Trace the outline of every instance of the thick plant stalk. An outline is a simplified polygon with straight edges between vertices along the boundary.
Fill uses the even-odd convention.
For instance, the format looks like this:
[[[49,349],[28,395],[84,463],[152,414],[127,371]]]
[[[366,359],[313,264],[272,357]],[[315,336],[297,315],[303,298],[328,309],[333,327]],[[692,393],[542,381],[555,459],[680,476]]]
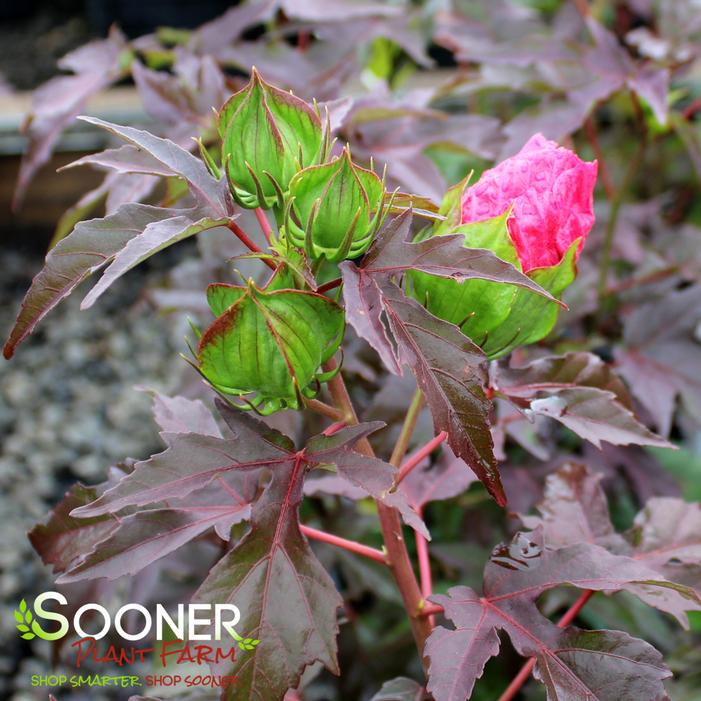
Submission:
[[[424,657],[425,643],[432,629],[430,620],[421,614],[424,601],[407,549],[403,534],[401,519],[397,510],[387,506],[378,501],[377,506],[387,557],[387,561],[398,587],[408,614],[415,642],[425,669],[428,663]],[[330,391],[335,403],[344,414],[343,419],[348,424],[358,424],[358,418],[340,371],[328,384]],[[403,457],[401,445],[407,446],[420,410],[420,403],[415,396],[406,417],[399,440],[392,457],[396,467]],[[368,439],[362,439],[358,444],[359,451],[370,457],[376,457]],[[336,370],[337,365],[333,359],[323,366],[326,371]]]
[[[307,538],[312,539],[339,547],[353,553],[358,554],[373,560],[382,564],[386,564],[386,556],[382,551],[338,536],[333,535],[306,525],[301,525],[300,528]]]

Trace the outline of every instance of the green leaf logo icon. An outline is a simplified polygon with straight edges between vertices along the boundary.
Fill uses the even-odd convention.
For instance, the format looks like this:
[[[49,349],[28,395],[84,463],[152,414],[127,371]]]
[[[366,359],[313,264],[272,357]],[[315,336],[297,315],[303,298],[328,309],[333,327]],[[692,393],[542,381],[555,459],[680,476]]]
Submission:
[[[26,600],[22,599],[19,605],[19,610],[14,610],[15,624],[23,639],[30,640],[36,637],[36,633],[32,632],[31,625],[34,619],[32,611],[27,605]]]
[[[260,639],[247,638],[243,638],[234,631],[231,632],[234,638],[238,643],[239,648],[244,651],[249,650],[253,650],[260,643]]]

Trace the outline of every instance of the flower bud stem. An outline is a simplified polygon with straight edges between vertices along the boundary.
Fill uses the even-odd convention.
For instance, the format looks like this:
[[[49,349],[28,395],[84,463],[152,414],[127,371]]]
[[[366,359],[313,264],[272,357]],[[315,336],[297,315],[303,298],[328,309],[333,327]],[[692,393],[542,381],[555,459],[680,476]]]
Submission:
[[[249,237],[234,221],[230,221],[227,226],[249,250],[255,253],[261,253],[263,252]],[[261,258],[262,261],[270,268],[274,271],[278,268],[273,261],[267,258]]]
[[[265,237],[268,244],[272,243],[271,242],[271,237],[272,233],[270,225],[264,211],[259,207],[254,210],[256,218]]]

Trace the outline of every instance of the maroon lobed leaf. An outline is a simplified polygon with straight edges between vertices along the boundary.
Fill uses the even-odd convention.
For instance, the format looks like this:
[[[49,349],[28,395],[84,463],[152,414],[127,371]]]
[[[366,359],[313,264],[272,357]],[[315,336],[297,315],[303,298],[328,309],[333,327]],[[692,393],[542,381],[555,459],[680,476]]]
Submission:
[[[228,530],[236,523],[247,519],[250,514],[250,502],[233,500],[221,486],[215,484],[217,499],[208,498],[204,504],[198,505],[198,494],[194,495],[186,504],[179,507],[142,510],[119,519],[119,525],[93,547],[77,565],[58,578],[57,583],[67,583],[99,577],[115,579],[124,575],[133,575],[156,560],[162,558],[215,526]]]
[[[34,279],[24,299],[16,322],[4,347],[4,357],[10,358],[18,344],[23,341],[41,319],[79,284],[93,273],[106,265],[132,239],[141,234],[148,225],[168,219],[173,211],[141,204],[128,204],[119,209],[116,213],[101,219],[95,219],[78,223],[70,236],[62,240],[48,253],[44,267]]]
[[[77,482],[52,511],[44,522],[34,526],[28,535],[31,544],[41,557],[43,562],[52,566],[55,573],[65,572],[84,558],[86,554],[118,527],[119,519],[110,513],[90,518],[77,518],[70,515],[72,511],[95,500],[99,493],[97,487],[89,487]]]
[[[525,367],[506,370],[498,381],[500,393],[531,412],[558,420],[580,436],[600,447],[602,440],[619,446],[633,444],[672,447],[667,441],[655,435],[636,419],[631,410],[631,400],[623,383],[598,357],[588,353],[570,353],[563,356],[555,356],[537,360]]]
[[[537,507],[540,515],[528,515],[519,517],[527,528],[541,528],[546,546],[553,548],[565,547],[580,543],[589,543],[603,547],[616,554],[625,555],[656,572],[668,581],[698,589],[701,585],[701,509],[697,503],[687,503],[678,498],[658,497],[650,499],[636,517],[633,527],[625,534],[616,533],[610,519],[607,500],[601,485],[601,475],[580,464],[568,463],[547,478],[544,497]],[[645,594],[635,593],[649,603],[673,614],[685,625],[685,611],[698,608],[683,601],[680,609],[674,594],[671,601],[661,594],[658,603],[648,600]]]
[[[172,141],[154,135],[149,132],[132,127],[113,124],[100,119],[83,116],[81,120],[100,127],[123,139],[133,146],[146,151],[165,168],[170,170],[186,181],[199,204],[213,217],[224,217],[233,215],[233,203],[225,181],[215,179],[209,172],[204,162],[176,144]]]
[[[595,545],[584,543],[555,550],[544,549],[541,534],[517,534],[511,544],[496,547],[485,570],[483,596],[463,586],[452,588],[447,595],[433,596],[432,600],[444,606],[446,616],[455,626],[454,631],[438,626],[429,638],[426,651],[430,661],[428,689],[438,701],[462,700],[468,697],[487,660],[498,652],[497,630],[505,630],[519,655],[536,658],[535,677],[545,685],[549,701],[565,699],[588,699],[592,701],[633,701],[639,699],[663,699],[666,695],[661,681],[671,675],[660,654],[645,642],[616,631],[583,631],[573,627],[559,628],[538,612],[536,601],[544,591],[566,584],[594,591],[616,591],[627,589],[654,602],[656,594],[674,592],[681,600],[688,596],[691,606],[695,597],[682,587],[674,588],[646,566],[629,558],[614,555]]]
[[[342,601],[326,571],[316,558],[300,530],[298,513],[306,467],[303,451],[292,461],[272,467],[269,484],[252,509],[251,529],[239,544],[215,565],[195,595],[195,600],[207,603],[232,603],[240,608],[242,616],[238,627],[248,637],[255,637],[261,641],[250,653],[238,656],[228,672],[237,676],[236,687],[223,691],[222,699],[248,698],[273,701],[284,697],[288,689],[298,687],[303,673],[310,665],[320,662],[334,673],[338,673],[336,650],[337,621],[336,612]]]
[[[433,316],[415,301],[408,298],[394,285],[389,283],[382,286],[382,301],[388,324],[397,345],[398,359],[410,367],[431,411],[435,432],[447,431],[449,445],[457,456],[464,460],[498,503],[503,506],[505,498],[493,452],[493,444],[489,423],[489,402],[484,394],[485,375],[483,353],[458,328]]]

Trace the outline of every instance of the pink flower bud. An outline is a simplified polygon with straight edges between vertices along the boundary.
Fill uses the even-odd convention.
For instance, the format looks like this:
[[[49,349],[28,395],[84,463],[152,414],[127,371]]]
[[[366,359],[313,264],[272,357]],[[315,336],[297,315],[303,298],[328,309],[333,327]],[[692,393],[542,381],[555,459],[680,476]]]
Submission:
[[[597,175],[597,162],[584,162],[575,153],[548,140],[541,134],[535,134],[519,153],[485,172],[476,184],[466,189],[462,197],[462,223],[481,221],[503,214],[509,207],[513,206],[507,225],[524,273],[540,267],[548,267],[558,264],[575,239],[581,238],[578,254],[594,222],[593,193]]]

